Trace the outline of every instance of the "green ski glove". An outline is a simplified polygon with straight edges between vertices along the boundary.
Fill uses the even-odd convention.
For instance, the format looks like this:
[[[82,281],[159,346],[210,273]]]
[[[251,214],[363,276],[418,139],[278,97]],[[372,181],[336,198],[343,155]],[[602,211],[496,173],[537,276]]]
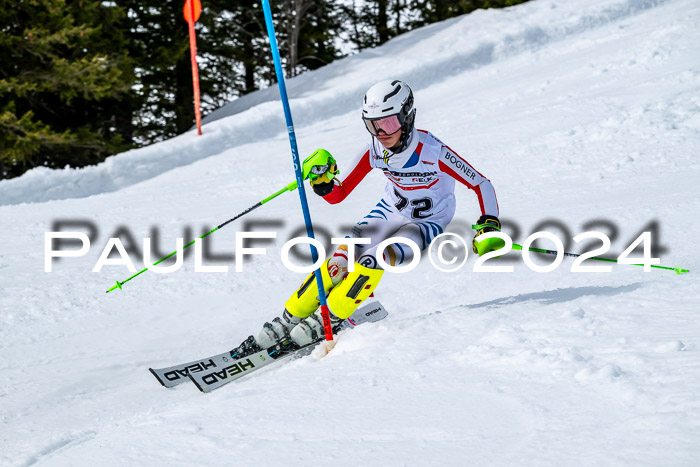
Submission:
[[[497,250],[503,247],[505,244],[504,240],[497,238],[491,238],[481,241],[477,240],[477,237],[487,232],[497,231],[500,232],[500,222],[496,216],[490,215],[482,215],[477,221],[476,225],[472,225],[473,229],[477,230],[472,243],[474,253],[477,253],[481,256],[491,251]]]
[[[303,175],[304,179],[309,178],[311,186],[315,193],[320,196],[325,196],[333,190],[335,176],[339,173],[336,162],[329,152],[323,149],[319,149],[303,161]]]

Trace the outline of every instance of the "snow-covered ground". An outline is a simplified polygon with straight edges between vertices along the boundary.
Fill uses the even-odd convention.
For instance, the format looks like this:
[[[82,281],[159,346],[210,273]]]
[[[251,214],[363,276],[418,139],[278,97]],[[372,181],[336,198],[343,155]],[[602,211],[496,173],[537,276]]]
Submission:
[[[302,223],[297,193],[287,193],[206,239],[214,255],[233,255],[237,229],[276,230],[279,238],[266,254],[245,261],[243,273],[236,273],[232,259],[214,264],[230,266],[229,273],[195,273],[193,255],[177,273],[161,275],[149,271],[108,295],[103,291],[132,274],[123,266],[106,266],[98,273],[91,272],[109,237],[122,233],[125,246],[157,233],[160,252],[170,252],[187,227],[197,234],[228,219],[293,180],[288,140],[276,90],[224,109],[199,138],[192,133],[114,157],[99,166],[78,170],[34,170],[15,180],[0,182],[0,465],[302,465],[607,465],[700,466],[700,254],[696,246],[700,209],[700,4],[695,0],[540,0],[504,10],[479,12],[423,28],[288,82],[301,157],[322,146],[335,155],[342,171],[367,136],[358,110],[364,90],[377,80],[394,77],[406,80],[415,89],[418,127],[431,130],[493,181],[509,231],[519,243],[533,230],[548,230],[565,239],[565,231],[541,221],[556,220],[573,234],[598,229],[613,237],[611,252],[618,254],[655,221],[662,265],[690,268],[689,274],[616,265],[610,273],[572,273],[570,258],[552,273],[536,273],[516,259],[513,273],[473,273],[474,257],[460,273],[440,273],[425,260],[410,274],[385,274],[377,294],[391,315],[384,321],[345,333],[326,359],[305,358],[253,375],[205,396],[188,383],[172,390],[163,389],[147,370],[226,351],[278,314],[303,277],[280,266],[279,253],[283,243]],[[313,220],[337,237],[372,207],[382,194],[383,174],[370,174],[345,203],[331,207],[309,192]],[[44,237],[57,221],[83,221],[96,227],[89,252],[85,257],[54,260],[51,273],[44,272]],[[454,230],[464,235],[479,212],[474,194],[459,186]],[[131,255],[139,270],[143,260]]]

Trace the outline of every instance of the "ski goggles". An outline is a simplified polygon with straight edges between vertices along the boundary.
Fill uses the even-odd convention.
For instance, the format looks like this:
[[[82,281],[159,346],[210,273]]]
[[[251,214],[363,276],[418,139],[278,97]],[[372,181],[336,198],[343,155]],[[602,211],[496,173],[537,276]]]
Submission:
[[[380,130],[384,132],[387,135],[391,135],[395,133],[401,129],[402,125],[397,115],[393,115],[391,116],[374,120],[369,120],[362,118],[369,132],[374,136],[378,136]]]

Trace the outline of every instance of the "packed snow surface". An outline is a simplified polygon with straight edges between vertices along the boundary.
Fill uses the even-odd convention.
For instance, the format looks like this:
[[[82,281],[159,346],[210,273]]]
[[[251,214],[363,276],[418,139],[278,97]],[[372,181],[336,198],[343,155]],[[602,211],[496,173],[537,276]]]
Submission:
[[[569,257],[551,273],[536,273],[513,251],[511,273],[474,272],[474,254],[459,273],[438,272],[426,258],[410,274],[386,274],[376,294],[391,314],[384,321],[342,334],[335,349],[324,359],[309,357],[272,367],[204,396],[190,382],[168,391],[147,371],[227,351],[273,318],[304,277],[280,265],[281,245],[303,227],[298,193],[287,193],[205,239],[208,266],[228,266],[228,273],[195,273],[195,255],[188,255],[181,270],[166,275],[149,271],[107,295],[104,290],[132,274],[123,264],[92,271],[110,237],[121,237],[137,269],[144,267],[142,238],[159,240],[153,257],[175,250],[176,238],[202,234],[293,181],[289,144],[277,91],[267,90],[213,114],[201,137],[191,132],[163,143],[117,155],[98,166],[77,170],[34,169],[18,179],[0,182],[0,371],[0,465],[480,465],[499,466],[579,465],[700,466],[700,253],[696,245],[700,224],[700,3],[695,0],[537,0],[510,9],[480,11],[405,34],[384,45],[288,81],[301,157],[322,146],[337,157],[342,172],[368,137],[358,107],[365,89],[379,79],[402,78],[415,89],[418,127],[430,130],[487,176],[496,188],[505,230],[520,244],[536,229],[553,232],[574,252],[586,249],[570,239],[578,233],[597,229],[612,238],[611,255],[620,254],[643,230],[651,230],[661,265],[691,269],[689,274],[616,265],[607,273],[572,272]],[[344,204],[331,206],[308,191],[312,217],[321,235],[343,236],[382,196],[384,175],[372,172]],[[91,234],[90,251],[83,257],[54,259],[45,273],[45,233],[58,229]],[[252,245],[267,247],[267,254],[252,257],[235,273],[235,234],[244,230],[277,232],[277,241]],[[471,240],[470,226],[480,213],[474,194],[460,185],[453,230]]]

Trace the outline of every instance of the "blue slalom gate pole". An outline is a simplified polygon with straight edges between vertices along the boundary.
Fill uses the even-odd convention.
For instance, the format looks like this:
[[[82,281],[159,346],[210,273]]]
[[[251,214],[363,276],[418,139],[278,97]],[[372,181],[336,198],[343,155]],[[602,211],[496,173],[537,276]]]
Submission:
[[[301,167],[291,113],[288,100],[284,75],[282,68],[272,17],[269,0],[261,0],[264,11],[265,20],[280,93],[283,106],[290,143],[294,168],[297,182],[299,195],[308,237],[314,239],[314,232],[303,182]],[[320,267],[314,271],[318,289],[326,341],[332,343],[333,335]],[[310,246],[312,258],[314,265],[318,259],[318,252],[312,243]]]

